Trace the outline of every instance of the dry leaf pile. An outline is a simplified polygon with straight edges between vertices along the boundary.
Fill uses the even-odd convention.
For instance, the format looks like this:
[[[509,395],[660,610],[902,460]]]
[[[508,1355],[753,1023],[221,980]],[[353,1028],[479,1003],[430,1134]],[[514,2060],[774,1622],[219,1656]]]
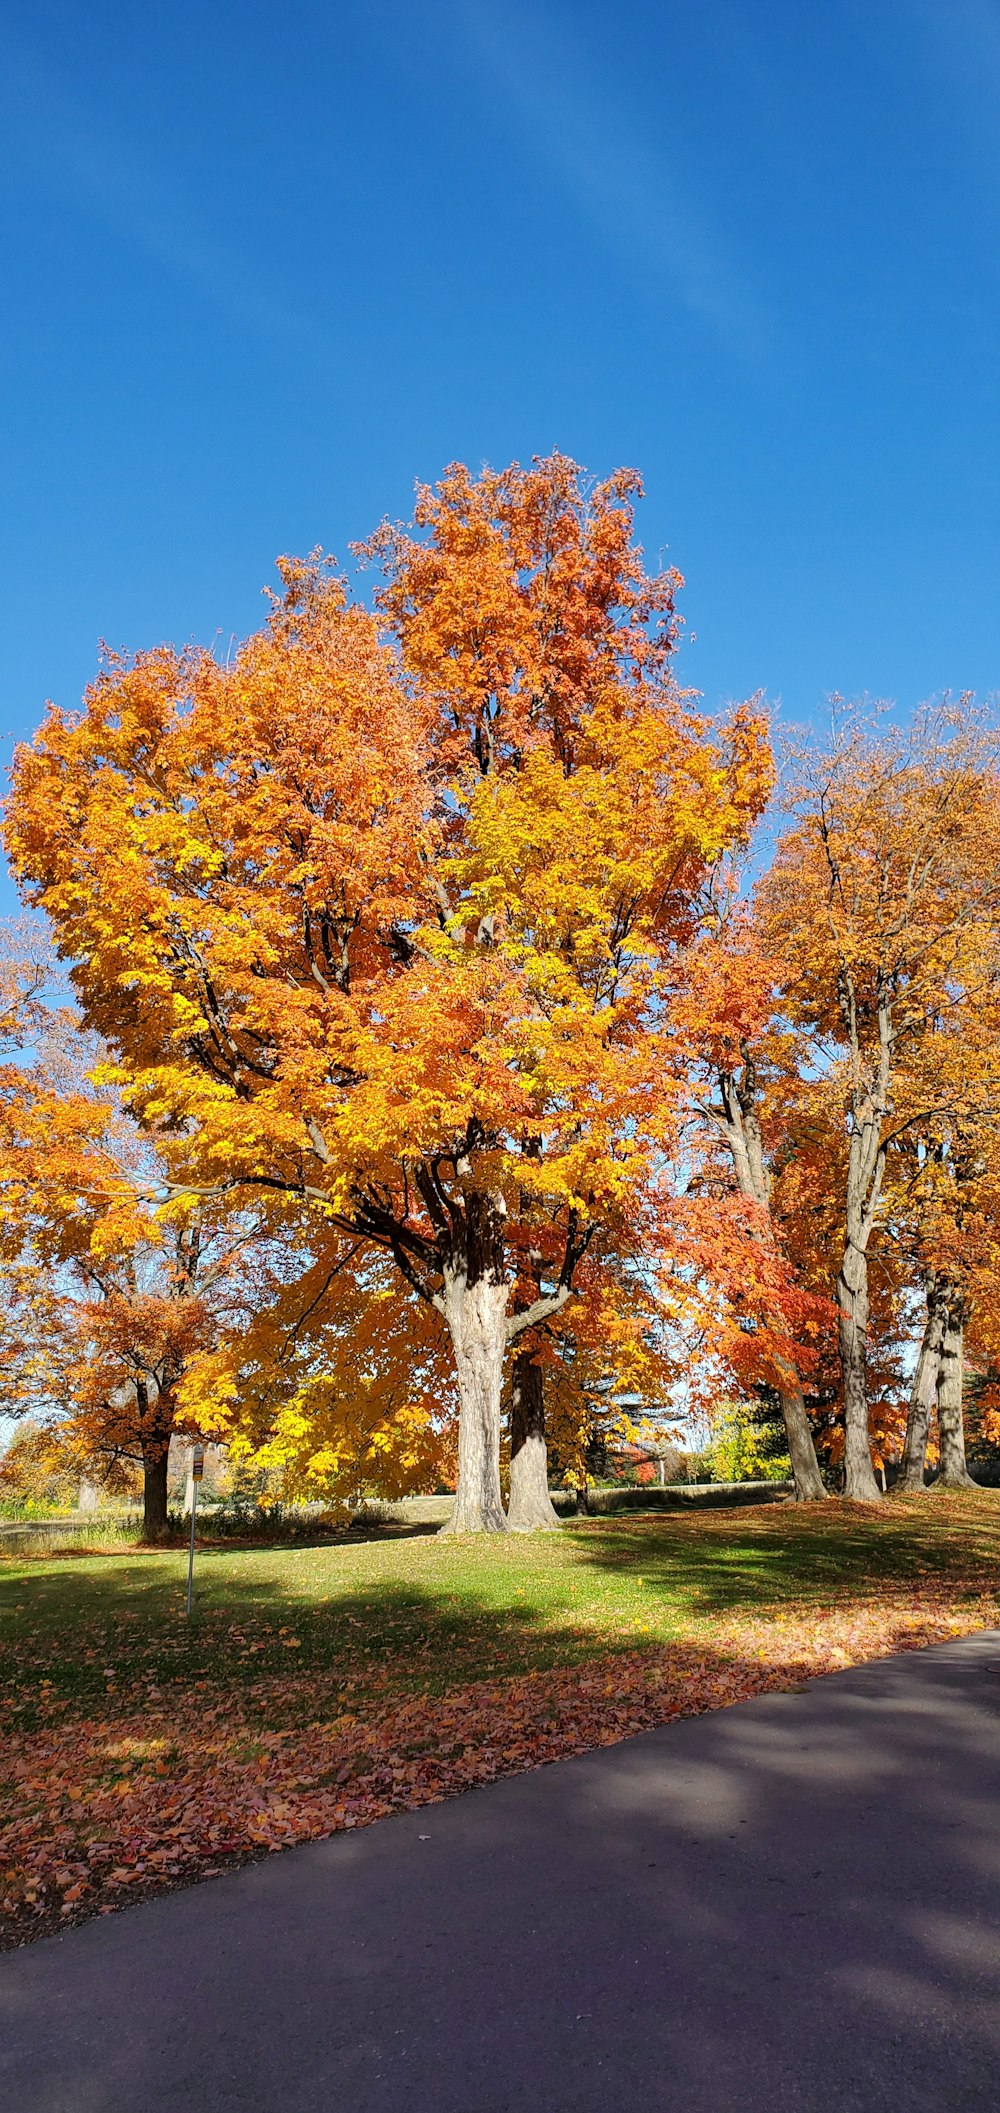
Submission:
[[[723,1617],[701,1639],[605,1653],[570,1667],[473,1682],[447,1694],[401,1694],[388,1669],[353,1696],[350,1681],[324,1693],[304,1667],[242,1689],[207,1681],[190,1690],[110,1697],[82,1720],[57,1701],[34,1731],[10,1729],[0,1745],[0,1942],[10,1945],[260,1854],[358,1826],[569,1755],[612,1743],[672,1719],[716,1709],[815,1675],[993,1625],[998,1621],[997,1598],[979,1581],[928,1581],[867,1600],[753,1618]],[[299,1639],[286,1636],[290,1664]]]

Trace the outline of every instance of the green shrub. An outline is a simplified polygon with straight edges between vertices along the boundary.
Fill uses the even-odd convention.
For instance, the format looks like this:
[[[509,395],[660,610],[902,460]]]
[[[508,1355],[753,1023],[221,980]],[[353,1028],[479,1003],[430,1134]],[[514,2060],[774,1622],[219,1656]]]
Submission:
[[[711,1478],[715,1482],[780,1481],[789,1478],[791,1470],[779,1405],[768,1398],[757,1402],[724,1402],[719,1404],[713,1417],[713,1439],[706,1453],[712,1469]]]

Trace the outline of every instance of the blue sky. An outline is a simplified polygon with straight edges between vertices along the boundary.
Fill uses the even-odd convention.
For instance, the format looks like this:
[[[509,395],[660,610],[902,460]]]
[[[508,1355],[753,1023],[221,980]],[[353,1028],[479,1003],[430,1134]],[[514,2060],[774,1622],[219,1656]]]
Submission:
[[[1000,0],[617,0],[389,0],[112,4],[38,0],[5,20],[0,132],[3,171],[0,732],[29,733],[47,695],[72,706],[93,669],[99,636],[124,647],[243,633],[258,622],[274,553],[322,544],[339,554],[453,458],[498,463],[561,447],[598,472],[635,463],[646,479],[641,538],[687,575],[685,673],[712,705],[763,687],[793,721],[816,714],[827,691],[894,696],[904,709],[945,687],[990,693],[1000,680],[1000,365]]]

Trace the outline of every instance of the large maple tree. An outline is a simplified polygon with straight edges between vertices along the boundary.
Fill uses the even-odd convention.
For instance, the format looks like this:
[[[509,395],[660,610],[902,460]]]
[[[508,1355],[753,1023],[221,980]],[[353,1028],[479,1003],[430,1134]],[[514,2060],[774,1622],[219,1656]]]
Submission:
[[[367,549],[385,568],[378,616],[355,604],[321,562],[287,563],[268,624],[223,664],[206,651],[162,649],[106,664],[78,716],[53,711],[17,760],[6,837],[25,894],[48,913],[86,1020],[120,1056],[122,1088],[139,1119],[171,1136],[206,1194],[304,1199],[322,1226],[386,1251],[408,1288],[442,1317],[453,1349],[460,1413],[456,1530],[505,1528],[499,1480],[501,1389],[508,1348],[571,1299],[580,1266],[676,1142],[676,1099],[660,1043],[713,860],[748,833],[770,782],[764,728],[751,710],[715,730],[696,715],[671,679],[676,576],[648,576],[633,537],[634,475],[592,485],[563,457],[476,478],[458,467],[418,499],[414,536],[384,529]]]

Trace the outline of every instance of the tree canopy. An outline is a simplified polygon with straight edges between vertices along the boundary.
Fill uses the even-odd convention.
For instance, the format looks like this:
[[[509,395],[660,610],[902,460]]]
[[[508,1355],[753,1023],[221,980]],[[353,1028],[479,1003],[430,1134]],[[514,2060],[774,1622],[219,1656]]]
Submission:
[[[927,711],[911,729],[843,718],[791,766],[784,824],[768,870],[753,880],[753,840],[775,780],[766,713],[755,699],[712,721],[676,680],[678,574],[649,572],[634,535],[635,473],[595,482],[560,455],[475,476],[458,464],[418,495],[411,529],[385,524],[356,549],[375,586],[368,607],[321,555],[283,560],[265,624],[225,659],[197,646],[108,656],[77,714],[54,709],[16,758],[5,834],[27,905],[46,919],[95,1063],[72,1080],[39,1059],[41,984],[28,948],[0,963],[7,1310],[104,1277],[76,1345],[109,1430],[113,1356],[155,1371],[152,1395],[189,1429],[226,1428],[286,1463],[304,1487],[324,1463],[345,1488],[364,1458],[395,1453],[395,1473],[431,1474],[452,1402],[458,1404],[456,1531],[548,1524],[544,1388],[577,1431],[609,1390],[638,1383],[657,1397],[779,1399],[798,1496],[819,1498],[841,1461],[849,1495],[878,1496],[873,1466],[895,1448],[922,1480],[930,1415],[968,1334],[991,1361],[996,1180],[989,1119],[996,1066],[997,767],[993,732],[968,709]],[[906,1438],[898,1332],[926,1304]],[[510,1404],[510,1513],[501,1496],[501,1426]],[[870,1386],[872,1353],[895,1389]]]

